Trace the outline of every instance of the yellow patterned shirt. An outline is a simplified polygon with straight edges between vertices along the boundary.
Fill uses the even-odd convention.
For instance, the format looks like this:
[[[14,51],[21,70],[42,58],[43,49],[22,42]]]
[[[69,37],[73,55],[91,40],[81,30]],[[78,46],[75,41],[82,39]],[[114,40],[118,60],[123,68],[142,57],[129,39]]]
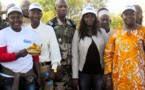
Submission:
[[[137,30],[131,30],[130,35],[128,35],[126,30],[122,30],[122,27],[120,27],[115,30],[114,30],[106,47],[105,52],[104,60],[105,64],[105,73],[107,74],[111,72],[112,72],[113,86],[114,90],[145,90],[145,85],[144,74],[145,70],[144,67],[145,61],[144,63],[145,58],[144,57],[143,42],[145,38],[145,27],[143,26],[142,26]]]

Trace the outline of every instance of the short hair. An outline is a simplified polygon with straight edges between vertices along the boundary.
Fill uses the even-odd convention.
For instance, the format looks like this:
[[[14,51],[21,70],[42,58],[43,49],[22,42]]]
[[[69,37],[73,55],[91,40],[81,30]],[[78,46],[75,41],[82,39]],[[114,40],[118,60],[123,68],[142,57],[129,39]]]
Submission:
[[[23,0],[20,5],[21,8],[23,6],[21,5],[25,2],[29,2],[30,4],[32,3],[28,0]]]
[[[68,5],[67,1],[65,0],[56,0],[55,5],[55,6],[59,3],[61,2],[59,1],[62,1],[66,3]]]
[[[97,13],[98,16],[98,14],[101,10],[105,10],[110,11],[106,8],[100,8]]]

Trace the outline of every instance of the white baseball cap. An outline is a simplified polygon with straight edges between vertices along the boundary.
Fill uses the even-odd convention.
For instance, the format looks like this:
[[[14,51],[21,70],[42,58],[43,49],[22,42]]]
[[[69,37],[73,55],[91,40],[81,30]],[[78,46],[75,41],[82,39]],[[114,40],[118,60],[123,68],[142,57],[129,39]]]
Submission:
[[[12,12],[16,11],[21,13],[22,14],[23,14],[21,9],[16,6],[14,6],[10,8],[7,10],[7,15],[11,13]]]
[[[38,9],[42,11],[42,6],[36,2],[32,4],[29,6],[29,11],[33,9]]]
[[[126,5],[122,10],[122,15],[124,11],[128,10],[132,10],[136,12],[136,10],[134,6],[132,5]]]
[[[92,7],[87,7],[83,9],[82,14],[83,15],[87,13],[92,13],[96,15],[96,12],[94,8]]]

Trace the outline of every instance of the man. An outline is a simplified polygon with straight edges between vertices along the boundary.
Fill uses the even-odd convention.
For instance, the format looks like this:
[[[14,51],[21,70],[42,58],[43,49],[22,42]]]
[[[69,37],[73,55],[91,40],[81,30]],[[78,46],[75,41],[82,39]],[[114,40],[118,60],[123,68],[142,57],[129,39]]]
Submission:
[[[76,30],[76,25],[75,21],[68,19],[66,17],[68,9],[68,5],[66,1],[67,0],[57,0],[55,4],[55,9],[57,13],[57,16],[48,22],[47,24],[52,26],[55,30],[55,31],[57,38],[60,48],[62,58],[61,62],[61,66],[58,68],[58,72],[56,73],[56,77],[54,81],[54,83],[55,87],[54,85],[55,90],[72,90],[71,79],[72,81],[71,65],[71,49],[72,39],[74,34],[75,28]]]
[[[4,14],[6,12],[1,12],[2,13],[0,16],[0,30],[1,30],[9,26],[10,25],[6,22],[7,21],[2,19],[2,14]],[[2,10],[2,6],[0,1],[0,11]]]
[[[98,15],[99,23],[100,27],[105,29],[106,32],[108,36],[107,35],[108,39],[107,37],[107,42],[108,42],[113,31],[113,29],[110,29],[110,25],[111,23],[109,10],[105,8],[101,8],[100,10],[99,8],[97,15]]]
[[[46,85],[46,73],[50,73],[50,79],[53,79],[55,75],[54,70],[58,69],[57,68],[60,64],[61,57],[58,43],[56,37],[55,33],[52,27],[47,25],[43,24],[40,20],[42,16],[42,9],[41,5],[37,3],[34,3],[30,5],[29,10],[29,17],[31,21],[31,25],[28,25],[27,28],[32,29],[36,34],[38,39],[38,43],[41,47],[41,55],[39,56],[41,75],[41,80],[42,86],[41,90],[53,90],[53,85],[52,88],[48,88]]]
[[[21,4],[20,6],[22,10],[23,14],[23,25],[21,26],[25,26],[24,27],[28,25],[30,25],[31,22],[28,15],[29,14],[28,11],[29,7],[31,3],[30,1],[26,0],[24,0]]]

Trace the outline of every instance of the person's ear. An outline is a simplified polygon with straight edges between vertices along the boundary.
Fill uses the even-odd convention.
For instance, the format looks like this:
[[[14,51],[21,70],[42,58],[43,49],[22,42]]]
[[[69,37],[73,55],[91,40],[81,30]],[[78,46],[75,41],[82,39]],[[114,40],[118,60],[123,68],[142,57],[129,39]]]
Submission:
[[[41,17],[42,19],[43,14],[42,12]]]
[[[56,12],[56,5],[54,8]]]
[[[110,18],[110,25],[112,21],[111,20]]]

